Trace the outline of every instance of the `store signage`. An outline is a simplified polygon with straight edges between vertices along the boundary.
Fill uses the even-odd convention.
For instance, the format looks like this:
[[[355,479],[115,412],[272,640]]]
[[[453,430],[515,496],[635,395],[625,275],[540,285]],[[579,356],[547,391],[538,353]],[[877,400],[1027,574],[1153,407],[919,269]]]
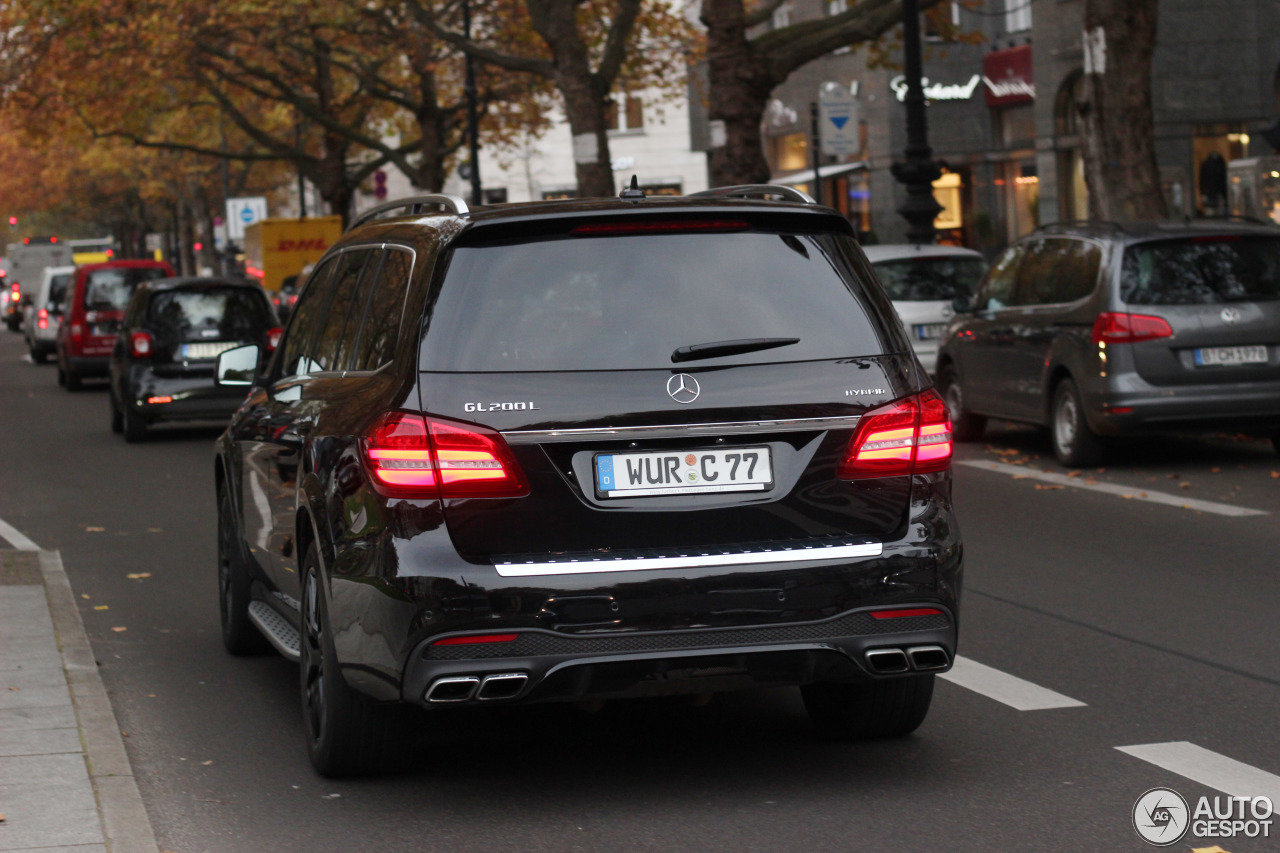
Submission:
[[[967,100],[971,98],[982,79],[981,75],[975,74],[964,84],[947,84],[931,82],[928,77],[922,78],[923,91],[927,101],[946,101]],[[899,102],[903,102],[907,93],[907,84],[905,76],[899,75],[891,79],[889,85]]]
[[[1035,98],[1035,86],[1033,80],[1031,45],[1025,45],[986,54],[983,61],[983,80],[986,86],[985,99],[988,107],[1002,107],[1032,102]]]

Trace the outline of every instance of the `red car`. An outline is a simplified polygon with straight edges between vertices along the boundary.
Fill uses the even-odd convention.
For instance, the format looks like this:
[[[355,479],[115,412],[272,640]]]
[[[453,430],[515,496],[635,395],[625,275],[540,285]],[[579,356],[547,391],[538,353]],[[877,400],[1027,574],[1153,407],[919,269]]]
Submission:
[[[70,390],[80,389],[83,378],[91,376],[107,376],[110,356],[114,347],[125,308],[139,282],[175,276],[175,272],[168,263],[148,260],[120,260],[82,266],[77,269],[68,294],[68,301],[56,342],[56,348],[59,383]]]

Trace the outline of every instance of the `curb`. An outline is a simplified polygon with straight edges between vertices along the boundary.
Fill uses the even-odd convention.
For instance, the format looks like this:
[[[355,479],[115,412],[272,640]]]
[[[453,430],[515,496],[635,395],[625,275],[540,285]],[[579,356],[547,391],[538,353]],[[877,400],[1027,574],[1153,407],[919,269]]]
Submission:
[[[152,828],[139,791],[120,731],[77,607],[59,552],[41,550],[39,557],[48,603],[78,724],[88,772],[94,790],[107,848],[112,853],[159,853]]]

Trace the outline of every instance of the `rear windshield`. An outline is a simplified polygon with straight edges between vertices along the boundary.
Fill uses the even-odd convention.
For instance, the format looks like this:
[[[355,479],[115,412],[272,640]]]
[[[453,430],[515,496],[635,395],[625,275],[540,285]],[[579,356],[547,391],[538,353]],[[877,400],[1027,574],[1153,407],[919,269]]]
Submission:
[[[871,276],[851,237],[833,234],[689,233],[570,237],[455,248],[422,351],[422,369],[458,372],[634,369],[671,367],[675,349],[706,343],[762,338],[799,338],[797,342],[762,350],[712,357],[693,364],[741,364],[824,359],[883,353],[892,346],[881,314],[892,311],[877,288],[862,283]]]
[[[109,268],[94,270],[88,273],[83,306],[88,310],[124,310],[139,282],[162,278],[168,275],[164,268],[147,267],[135,268]]]
[[[920,257],[872,264],[873,268],[891,299],[895,301],[937,301],[972,295],[986,268],[985,262],[979,258]]]
[[[181,290],[161,292],[152,299],[148,319],[148,326],[161,342],[224,341],[257,340],[265,335],[269,320],[265,299],[255,292],[241,288]]]
[[[67,287],[71,279],[71,273],[51,276],[48,300],[51,303],[59,303],[65,298]]]
[[[1126,249],[1122,269],[1121,298],[1128,303],[1154,305],[1186,305],[1240,301],[1260,301],[1280,299],[1280,239],[1268,237],[1242,237],[1231,236],[1173,240],[1138,244]]]

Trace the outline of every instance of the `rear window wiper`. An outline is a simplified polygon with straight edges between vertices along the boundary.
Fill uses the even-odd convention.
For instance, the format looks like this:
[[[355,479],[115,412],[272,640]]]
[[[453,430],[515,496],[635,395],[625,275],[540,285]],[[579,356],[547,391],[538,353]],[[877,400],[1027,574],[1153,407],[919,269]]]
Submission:
[[[752,338],[702,343],[681,347],[674,350],[670,359],[675,363],[745,353],[792,345],[800,342],[799,338],[779,338]]]

